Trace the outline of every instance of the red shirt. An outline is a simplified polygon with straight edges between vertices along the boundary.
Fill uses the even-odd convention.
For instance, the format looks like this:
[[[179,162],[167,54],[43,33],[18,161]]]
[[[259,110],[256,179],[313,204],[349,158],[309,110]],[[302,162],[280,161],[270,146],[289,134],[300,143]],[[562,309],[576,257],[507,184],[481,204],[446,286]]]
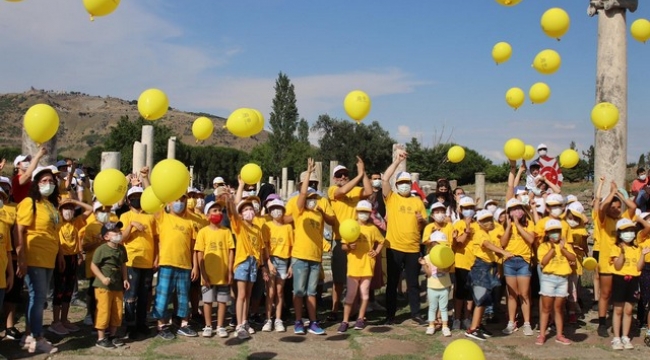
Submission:
[[[12,195],[15,203],[19,203],[28,196],[29,191],[31,184],[31,179],[21,185],[19,181],[19,176],[17,173],[12,179]]]
[[[637,178],[632,182],[631,191],[635,193],[638,193],[642,188],[648,184],[648,178],[647,178],[643,181],[642,181]]]

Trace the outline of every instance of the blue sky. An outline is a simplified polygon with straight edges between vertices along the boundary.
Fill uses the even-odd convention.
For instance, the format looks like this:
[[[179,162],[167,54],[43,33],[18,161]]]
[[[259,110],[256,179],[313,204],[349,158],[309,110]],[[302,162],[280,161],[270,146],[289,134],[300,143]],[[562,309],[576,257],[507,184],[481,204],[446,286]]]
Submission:
[[[491,0],[455,1],[343,1],[254,0],[222,1],[124,0],[115,13],[89,22],[80,1],[54,0],[26,0],[20,3],[0,2],[0,68],[2,72],[0,92],[23,92],[31,86],[45,89],[81,91],[89,94],[134,99],[146,88],[157,87],[167,92],[173,107],[189,111],[203,111],[225,117],[237,107],[255,107],[267,115],[271,109],[274,82],[280,70],[288,75],[295,85],[300,115],[313,124],[320,113],[346,119],[342,101],[348,91],[359,88],[367,92],[373,100],[372,112],[364,121],[377,121],[402,143],[415,136],[427,146],[446,139],[468,146],[496,161],[503,161],[502,146],[509,137],[518,137],[533,145],[543,142],[549,145],[551,154],[559,154],[574,139],[581,151],[594,142],[590,114],[594,104],[597,31],[597,19],[586,16],[587,0],[524,0],[517,6],[508,9]],[[650,45],[642,45],[628,36],[629,85],[628,124],[628,160],[636,161],[641,152],[647,152],[643,124],[650,109],[646,89],[650,76],[644,65],[650,62]],[[544,80],[553,92],[547,104],[531,105],[529,101],[515,112],[503,100],[509,87],[521,87],[527,93],[531,84]],[[543,11],[554,6],[563,7],[571,17],[571,29],[560,42],[545,36],[538,23]],[[561,69],[551,77],[539,74],[530,66],[536,53],[547,48],[558,50],[563,61]],[[496,67],[490,56],[494,43],[507,40],[514,48],[511,61]],[[650,17],[650,7],[642,3],[636,13],[628,14],[628,24],[639,17]]]

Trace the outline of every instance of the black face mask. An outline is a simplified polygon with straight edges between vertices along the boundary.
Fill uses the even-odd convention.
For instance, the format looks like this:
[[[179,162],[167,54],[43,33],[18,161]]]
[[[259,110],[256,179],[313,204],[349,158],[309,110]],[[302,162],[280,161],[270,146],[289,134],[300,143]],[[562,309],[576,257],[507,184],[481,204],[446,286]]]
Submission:
[[[140,199],[138,198],[133,198],[135,199],[130,199],[129,202],[130,206],[134,208],[139,210],[141,208]]]

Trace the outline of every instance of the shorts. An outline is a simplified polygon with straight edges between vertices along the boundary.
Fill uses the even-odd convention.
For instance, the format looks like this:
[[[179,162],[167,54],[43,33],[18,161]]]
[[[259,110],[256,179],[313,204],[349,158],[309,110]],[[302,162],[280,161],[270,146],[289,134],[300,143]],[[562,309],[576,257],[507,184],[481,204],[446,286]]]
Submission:
[[[245,261],[239,264],[235,267],[234,276],[234,280],[239,281],[255,283],[257,279],[258,266],[257,261],[254,256],[249,256]]]
[[[612,287],[611,301],[614,303],[622,303],[627,302],[635,304],[638,302],[639,294],[639,277],[635,276],[629,277],[627,281],[625,276],[613,274]]]
[[[251,294],[250,298],[256,300],[257,300],[261,299],[264,295],[266,286],[266,282],[261,274],[258,274],[260,275],[256,277],[256,281],[254,282],[251,290]]]
[[[215,302],[222,303],[227,303],[230,299],[230,290],[229,286],[225,285],[213,285],[209,286],[202,286],[202,301],[205,303],[211,303]]]
[[[283,280],[287,280],[288,274],[289,259],[285,259],[275,256],[271,256],[270,259],[277,272],[276,277]]]
[[[568,276],[560,276],[552,274],[548,274],[542,273],[540,277],[540,289],[539,294],[543,296],[552,297],[568,297]]]
[[[100,288],[95,288],[95,297],[97,302],[96,309],[95,328],[101,330],[105,330],[111,327],[118,327],[122,325],[123,305],[123,291],[112,291]]]
[[[292,258],[291,265],[293,272],[293,291],[295,297],[313,296],[317,296],[317,289],[320,271],[321,271],[321,263],[319,262]]]
[[[341,240],[334,240],[333,243],[331,263],[332,278],[333,284],[347,284],[347,253],[342,250],[342,245]]]
[[[592,251],[592,256],[598,263],[599,259],[599,251]]]
[[[455,299],[457,300],[472,301],[473,299],[472,293],[469,288],[469,270],[464,269],[460,268],[456,268],[455,276],[456,280],[454,285]]]
[[[526,262],[523,258],[519,256],[515,256],[507,260],[503,264],[503,272],[506,277],[531,277],[532,275],[530,267],[530,263]]]

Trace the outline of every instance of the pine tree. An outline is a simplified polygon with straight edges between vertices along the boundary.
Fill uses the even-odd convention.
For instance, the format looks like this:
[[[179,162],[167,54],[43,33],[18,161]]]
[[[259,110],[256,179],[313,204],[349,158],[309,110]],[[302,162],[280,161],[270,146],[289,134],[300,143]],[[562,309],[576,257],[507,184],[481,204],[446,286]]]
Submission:
[[[278,173],[280,168],[288,165],[287,162],[288,157],[287,154],[292,149],[292,145],[297,141],[296,132],[298,128],[299,118],[298,110],[296,104],[296,99],[293,85],[287,75],[280,72],[275,84],[275,95],[272,105],[272,111],[269,118],[269,123],[272,132],[269,136],[269,143],[272,154],[272,163],[275,168],[269,169],[271,173]]]

